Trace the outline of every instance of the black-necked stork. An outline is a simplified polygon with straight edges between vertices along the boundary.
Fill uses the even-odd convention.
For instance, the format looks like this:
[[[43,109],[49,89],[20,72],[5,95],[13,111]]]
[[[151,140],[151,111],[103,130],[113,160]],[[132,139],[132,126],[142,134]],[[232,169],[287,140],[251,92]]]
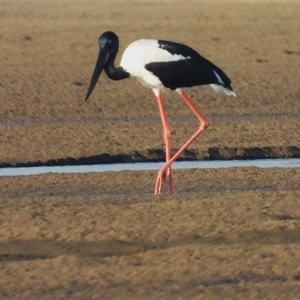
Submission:
[[[131,76],[137,78],[143,86],[151,88],[157,99],[163,127],[164,138],[166,149],[166,164],[159,170],[156,181],[155,190],[155,194],[160,194],[163,182],[167,179],[169,193],[173,193],[171,171],[171,165],[197,137],[205,131],[209,125],[208,121],[196,107],[183,89],[187,87],[198,86],[206,87],[229,96],[236,96],[231,86],[231,81],[222,70],[196,52],[196,51],[185,45],[173,42],[163,40],[143,39],[138,40],[130,44],[126,49],[122,57],[119,67],[115,68],[114,63],[119,47],[119,40],[117,35],[111,31],[107,31],[99,37],[99,45],[100,49],[98,58],[85,100],[87,100],[92,92],[103,69],[109,78],[115,80],[119,80],[127,78]],[[171,157],[171,134],[162,99],[161,92],[167,90],[174,90],[179,93],[182,98],[199,120],[200,124],[199,128],[175,154]]]

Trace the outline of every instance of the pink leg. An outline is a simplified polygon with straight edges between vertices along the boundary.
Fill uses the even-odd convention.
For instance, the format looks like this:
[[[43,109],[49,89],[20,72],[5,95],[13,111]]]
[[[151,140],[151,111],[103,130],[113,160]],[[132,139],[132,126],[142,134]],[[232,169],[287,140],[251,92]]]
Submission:
[[[162,99],[161,94],[158,94],[157,97],[158,104],[161,118],[163,126],[163,131],[165,144],[166,150],[166,163],[170,162],[171,156],[171,133],[165,110]],[[173,193],[172,182],[171,169],[171,165],[169,165],[169,166],[166,170],[162,176],[162,179],[166,180],[168,183],[168,189],[169,193]]]
[[[173,162],[181,155],[194,140],[208,128],[209,124],[208,122],[202,114],[196,107],[186,93],[182,92],[180,92],[180,94],[183,99],[187,104],[198,119],[200,123],[200,127],[199,128],[192,136],[178,151],[159,171],[157,177],[155,189],[155,194],[159,194],[161,191],[163,180],[164,177],[166,172],[170,167]]]

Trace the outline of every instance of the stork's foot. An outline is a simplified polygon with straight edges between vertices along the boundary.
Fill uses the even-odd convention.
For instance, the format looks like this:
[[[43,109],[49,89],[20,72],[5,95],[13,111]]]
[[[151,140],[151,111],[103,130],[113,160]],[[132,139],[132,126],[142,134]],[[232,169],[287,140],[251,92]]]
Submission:
[[[171,195],[173,193],[172,180],[171,171],[171,167],[167,168],[167,170],[164,166],[162,169],[158,171],[155,188],[155,194],[160,194],[164,183],[168,183],[168,190]]]
[[[159,171],[157,176],[155,188],[155,194],[157,194],[155,195],[160,194],[162,188],[163,180],[163,173],[162,175],[161,171]]]

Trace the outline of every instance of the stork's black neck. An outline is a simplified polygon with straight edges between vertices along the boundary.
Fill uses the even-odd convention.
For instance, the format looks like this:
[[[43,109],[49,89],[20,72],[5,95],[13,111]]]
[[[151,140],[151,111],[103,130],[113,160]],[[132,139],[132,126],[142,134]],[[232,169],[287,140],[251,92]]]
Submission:
[[[115,53],[111,54],[105,65],[104,70],[106,74],[110,79],[115,80],[121,80],[130,77],[130,74],[127,72],[121,67],[116,68],[114,65],[114,62],[117,54],[117,50],[116,49]]]

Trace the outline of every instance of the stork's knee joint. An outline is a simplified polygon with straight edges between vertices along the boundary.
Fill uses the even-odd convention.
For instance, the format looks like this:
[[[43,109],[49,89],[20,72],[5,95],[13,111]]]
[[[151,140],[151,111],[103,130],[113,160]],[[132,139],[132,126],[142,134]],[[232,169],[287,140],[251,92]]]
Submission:
[[[209,126],[209,122],[207,120],[203,120],[205,121],[201,122],[199,129],[201,131],[202,131],[206,130]]]
[[[205,119],[204,126],[204,130],[208,128],[209,126],[209,122],[206,120]]]

